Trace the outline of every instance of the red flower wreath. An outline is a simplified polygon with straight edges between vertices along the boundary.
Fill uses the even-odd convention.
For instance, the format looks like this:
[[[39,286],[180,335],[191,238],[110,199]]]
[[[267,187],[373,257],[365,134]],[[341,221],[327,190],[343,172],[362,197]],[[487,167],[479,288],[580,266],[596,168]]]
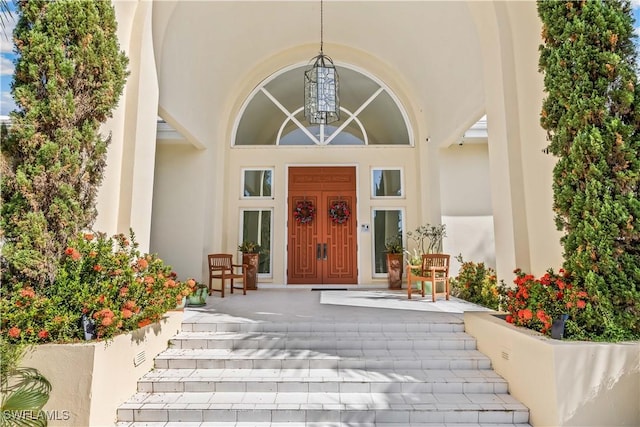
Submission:
[[[350,209],[345,201],[337,201],[330,207],[329,211],[329,215],[333,223],[341,224],[345,223],[350,217]]]
[[[311,222],[315,216],[315,207],[311,201],[304,200],[304,201],[298,201],[296,207],[293,212],[296,222],[303,224]]]

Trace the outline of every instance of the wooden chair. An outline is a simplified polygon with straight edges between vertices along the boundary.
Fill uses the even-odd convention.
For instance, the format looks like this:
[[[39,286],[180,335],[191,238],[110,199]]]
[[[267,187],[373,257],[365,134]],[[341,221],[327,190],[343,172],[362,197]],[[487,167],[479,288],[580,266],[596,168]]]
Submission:
[[[214,292],[221,292],[221,297],[224,298],[225,292],[225,285],[226,279],[230,279],[230,290],[233,295],[234,289],[243,289],[243,295],[246,295],[247,278],[246,273],[248,266],[245,264],[233,264],[231,254],[208,254],[209,276],[209,296]],[[213,279],[221,279],[221,289],[213,289],[212,284]],[[234,279],[242,279],[242,287],[234,287]],[[241,268],[241,273],[237,272]]]
[[[437,295],[445,295],[448,301],[450,296],[449,277],[449,267],[450,255],[446,254],[422,254],[422,264],[420,272],[415,272],[409,264],[407,267],[408,294],[408,299],[411,299],[413,283],[417,281],[421,282],[421,296],[425,297],[425,283],[430,281],[432,289],[432,301],[436,302]],[[440,282],[445,286],[443,292],[437,292],[437,286]]]

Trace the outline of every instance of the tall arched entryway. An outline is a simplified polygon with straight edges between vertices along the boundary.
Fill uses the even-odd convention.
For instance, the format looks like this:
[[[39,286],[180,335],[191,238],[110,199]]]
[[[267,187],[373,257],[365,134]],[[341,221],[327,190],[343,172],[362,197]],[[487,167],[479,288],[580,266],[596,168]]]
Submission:
[[[546,138],[538,123],[542,96],[542,77],[537,71],[540,25],[534,2],[396,2],[333,2],[327,9],[325,49],[339,65],[347,59],[356,69],[376,75],[396,92],[412,120],[409,135],[419,146],[315,147],[267,146],[272,126],[262,126],[262,118],[253,124],[265,131],[246,134],[264,148],[231,146],[239,118],[245,115],[244,102],[280,65],[303,63],[317,51],[317,25],[309,25],[309,19],[318,16],[317,2],[253,2],[248,9],[246,2],[166,2],[115,2],[121,44],[132,59],[128,88],[107,130],[114,131],[106,176],[100,191],[97,228],[113,233],[134,227],[144,248],[147,230],[151,228],[150,249],[161,254],[181,275],[207,277],[203,255],[210,251],[235,251],[241,235],[239,209],[249,209],[255,225],[272,225],[270,269],[261,282],[283,283],[286,278],[286,176],[286,164],[358,162],[359,225],[371,225],[369,232],[358,229],[360,276],[385,279],[378,271],[374,234],[373,209],[406,213],[407,228],[439,218],[438,191],[430,192],[425,186],[436,188],[427,172],[416,174],[417,163],[424,165],[430,156],[425,147],[451,144],[485,111],[491,121],[491,182],[497,226],[495,232],[499,275],[508,280],[515,266],[541,272],[561,261],[561,250],[553,225],[550,177],[554,158],[541,153]],[[419,201],[373,198],[368,190],[375,168],[393,168],[404,181],[404,193]],[[244,198],[241,177],[272,176],[273,195]],[[157,113],[182,134],[154,142],[152,126]],[[302,103],[302,73],[293,73],[287,84],[298,91],[298,104]],[[273,103],[255,109],[269,117],[283,113]],[[350,91],[345,77],[342,88]],[[128,144],[127,134],[135,144]]]
[[[226,172],[229,182],[227,229],[234,230],[234,218],[238,218],[238,241],[257,240],[266,250],[259,272],[259,282],[292,285],[324,285],[369,283],[386,280],[385,241],[405,231],[405,212],[417,209],[419,197],[418,185],[428,185],[417,180],[416,148],[408,116],[394,93],[376,77],[358,69],[339,66],[341,119],[329,125],[311,125],[304,119],[301,81],[306,65],[300,64],[282,70],[267,78],[254,88],[240,108],[233,132]],[[315,208],[313,220],[304,223],[296,220],[295,211],[300,202],[310,203]],[[330,218],[330,208],[342,202],[349,208],[349,218],[343,222]],[[240,179],[236,180],[231,176],[240,170]],[[232,188],[235,181],[241,184],[237,191]]]

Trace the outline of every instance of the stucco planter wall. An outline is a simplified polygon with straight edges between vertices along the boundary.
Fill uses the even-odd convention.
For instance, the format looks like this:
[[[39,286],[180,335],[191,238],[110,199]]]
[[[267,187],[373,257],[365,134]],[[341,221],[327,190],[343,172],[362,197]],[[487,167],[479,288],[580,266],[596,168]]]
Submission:
[[[478,349],[489,357],[496,372],[508,381],[510,393],[530,409],[530,423],[534,426],[640,426],[640,342],[612,343],[575,342],[550,339],[538,333],[510,325],[502,319],[488,313],[466,312],[464,316],[466,332],[476,338]]]
[[[138,379],[152,369],[155,356],[167,348],[168,340],[180,330],[183,315],[183,311],[171,311],[159,322],[119,336],[108,342],[96,342],[72,344],[46,344],[37,346],[27,352],[22,364],[39,370],[52,383],[52,391],[48,402],[44,409],[50,417],[49,426],[106,426],[116,424],[116,408],[136,392]],[[140,358],[144,351],[144,361]]]

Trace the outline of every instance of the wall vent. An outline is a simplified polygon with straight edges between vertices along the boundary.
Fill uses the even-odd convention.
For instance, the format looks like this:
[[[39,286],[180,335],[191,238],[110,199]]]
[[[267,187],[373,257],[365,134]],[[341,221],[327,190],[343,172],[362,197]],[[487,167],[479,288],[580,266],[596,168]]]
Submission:
[[[502,352],[501,350],[501,357],[505,360],[509,360],[509,354],[508,352],[503,350]]]
[[[146,361],[146,354],[144,350],[140,352],[134,357],[133,363],[135,367],[139,366],[140,365]]]

